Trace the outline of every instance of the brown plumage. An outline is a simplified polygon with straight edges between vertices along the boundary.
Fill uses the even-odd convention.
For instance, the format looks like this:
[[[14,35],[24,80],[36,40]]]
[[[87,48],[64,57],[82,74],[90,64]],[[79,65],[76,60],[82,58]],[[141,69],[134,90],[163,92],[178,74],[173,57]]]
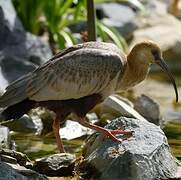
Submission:
[[[64,122],[66,116],[72,112],[76,114],[79,118],[78,122],[83,125],[98,131],[109,137],[115,141],[121,141],[114,136],[119,132],[121,134],[130,134],[130,132],[121,130],[117,131],[110,131],[98,126],[89,123],[85,117],[86,113],[90,111],[95,105],[103,101],[107,97],[112,94],[117,90],[125,90],[141,82],[146,77],[150,63],[156,63],[160,65],[164,71],[168,72],[174,86],[178,101],[178,95],[175,82],[162,59],[160,48],[154,43],[150,41],[137,44],[132,50],[127,57],[115,45],[109,43],[95,42],[88,42],[83,44],[79,44],[64,50],[57,54],[46,63],[34,71],[19,79],[7,87],[5,93],[0,98],[0,107],[6,108],[2,114],[7,119],[18,118],[33,108],[40,106],[56,112],[56,118],[53,125],[55,135],[60,152],[64,152],[64,150],[59,133],[59,129],[60,121]]]

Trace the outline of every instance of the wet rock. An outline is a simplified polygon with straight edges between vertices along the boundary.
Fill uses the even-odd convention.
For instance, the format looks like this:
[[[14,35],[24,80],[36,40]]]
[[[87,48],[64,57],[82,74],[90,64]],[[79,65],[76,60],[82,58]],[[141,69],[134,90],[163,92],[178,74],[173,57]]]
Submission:
[[[131,180],[140,179],[164,179],[175,178],[177,170],[177,165],[172,155],[168,144],[167,139],[162,130],[157,126],[153,124],[146,121],[141,121],[136,119],[121,117],[116,119],[106,126],[106,128],[111,129],[118,129],[119,127],[123,127],[127,130],[133,130],[134,134],[132,138],[128,140],[125,140],[121,143],[114,142],[110,139],[106,139],[101,135],[97,136],[85,150],[84,157],[84,161],[80,164],[78,169],[80,173],[84,172],[85,178],[102,179],[107,180],[111,179],[118,180],[123,180],[127,179]],[[121,135],[117,137],[121,139]]]
[[[138,97],[134,103],[134,109],[138,112],[150,122],[155,123],[153,124],[160,125],[161,123],[161,118],[159,106],[154,100],[149,97],[145,95],[140,95],[142,96]]]
[[[17,16],[13,6],[11,0],[0,0],[0,57],[0,88],[3,89],[11,82],[21,76],[35,69],[36,67],[50,58],[52,54],[50,49],[48,45],[39,38],[29,33],[26,33],[18,17]]]
[[[9,143],[10,138],[9,133],[9,129],[7,127],[3,126],[0,125],[0,149],[3,148],[8,148],[9,146],[9,145],[10,141]]]
[[[34,167],[35,170],[40,173],[44,174],[48,176],[71,176],[73,173],[75,157],[74,155],[65,153],[60,153],[62,154],[57,154],[37,160],[36,161]]]
[[[13,179],[24,179],[31,180],[38,179],[43,180],[47,178],[43,175],[39,174],[36,172],[30,169],[28,169],[24,166],[29,162],[29,160],[25,154],[19,152],[13,151],[6,149],[1,149],[0,152],[0,179],[6,180]]]
[[[122,4],[114,3],[102,3],[96,7],[97,11],[97,15],[98,14],[102,15],[100,16],[101,20],[105,25],[116,28],[126,39],[130,39],[132,37],[133,33],[134,30],[137,29],[136,15],[134,11],[128,6]]]

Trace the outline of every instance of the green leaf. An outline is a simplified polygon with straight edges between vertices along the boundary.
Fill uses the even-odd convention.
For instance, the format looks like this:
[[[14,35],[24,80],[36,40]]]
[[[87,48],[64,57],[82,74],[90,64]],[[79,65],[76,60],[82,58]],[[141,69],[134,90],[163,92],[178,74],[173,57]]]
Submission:
[[[103,24],[99,22],[97,22],[98,27],[99,25],[99,30],[102,30],[98,32],[101,32],[100,36],[101,34],[103,38],[101,39],[105,39],[105,38],[107,39],[105,34],[107,34],[108,35],[111,40],[112,38],[112,40],[117,46],[125,51],[126,51],[127,47],[127,44],[123,37],[118,33],[120,32],[117,32],[114,28],[110,28]]]

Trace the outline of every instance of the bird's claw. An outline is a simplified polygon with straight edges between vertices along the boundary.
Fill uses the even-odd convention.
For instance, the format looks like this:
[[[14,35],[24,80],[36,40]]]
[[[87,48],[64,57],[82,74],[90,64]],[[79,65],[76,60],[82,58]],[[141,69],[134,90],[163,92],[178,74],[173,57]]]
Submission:
[[[127,130],[127,131],[122,129],[119,129],[115,130],[111,130],[110,133],[114,135],[121,134],[129,136],[132,136],[134,132],[134,131]]]
[[[133,135],[134,131],[128,131],[120,129],[116,129],[118,130],[109,130],[107,134],[106,133],[106,137],[110,138],[111,139],[116,142],[122,143],[122,141],[126,140],[130,140],[130,139]],[[128,136],[122,139],[119,139],[115,136],[118,134],[122,134]]]

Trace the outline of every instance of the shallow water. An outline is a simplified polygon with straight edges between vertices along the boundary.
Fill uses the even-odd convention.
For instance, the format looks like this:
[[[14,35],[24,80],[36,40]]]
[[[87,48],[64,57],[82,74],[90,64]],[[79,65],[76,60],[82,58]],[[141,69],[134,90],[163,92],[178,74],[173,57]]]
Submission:
[[[144,93],[155,100],[160,106],[161,114],[164,119],[164,122],[167,122],[163,129],[167,137],[173,153],[180,161],[181,159],[181,106],[181,102],[177,104],[174,101],[175,95],[171,84],[167,81],[165,76],[161,74],[154,73],[145,81],[136,87],[134,89],[132,95],[128,98],[133,99],[140,95]],[[11,139],[16,143],[14,143],[16,150],[26,153],[31,160],[42,157],[46,155],[54,154],[59,152],[56,147],[55,139],[52,134],[45,136],[40,136],[32,134],[28,134],[18,133],[13,132],[11,135]],[[74,153],[78,154],[81,153],[81,147],[83,144],[85,139],[78,139],[74,140],[63,141],[67,152]],[[180,75],[176,76],[176,81],[179,89],[179,93],[181,93],[181,80]]]
[[[11,135],[11,140],[13,140],[15,142],[14,147],[16,150],[24,153],[27,154],[30,159],[33,160],[37,158],[42,158],[40,157],[46,156],[57,153],[59,153],[59,151],[57,149],[56,143],[53,134],[52,134],[48,136],[41,136],[33,134],[29,134],[17,133],[13,132]],[[63,141],[65,148],[66,152],[78,154],[77,155],[81,152],[81,146],[83,145],[84,141],[84,139],[75,139],[73,140],[65,140]]]

